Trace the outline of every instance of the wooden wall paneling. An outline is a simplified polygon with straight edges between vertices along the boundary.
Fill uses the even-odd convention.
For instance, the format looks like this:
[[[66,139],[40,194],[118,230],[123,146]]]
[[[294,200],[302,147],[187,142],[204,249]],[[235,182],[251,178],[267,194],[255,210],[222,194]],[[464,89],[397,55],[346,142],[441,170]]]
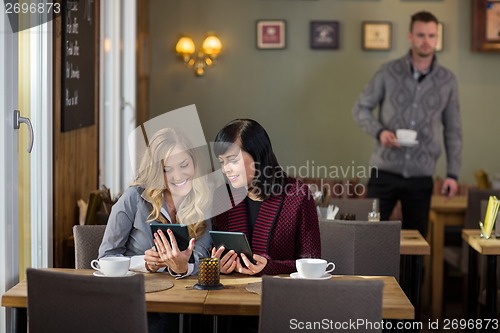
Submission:
[[[95,116],[95,123],[91,126],[67,132],[61,132],[61,81],[61,66],[62,20],[60,15],[53,21],[54,27],[54,43],[53,47],[54,63],[54,124],[53,128],[54,142],[54,173],[53,177],[54,205],[53,209],[54,213],[53,229],[54,245],[54,267],[70,267],[74,266],[73,248],[68,243],[68,239],[72,234],[72,226],[78,223],[78,211],[77,200],[82,198],[87,202],[90,192],[98,188],[99,142],[99,47],[96,47],[94,52],[95,64],[94,69],[96,73],[94,86],[95,92],[94,108]],[[96,45],[99,45],[99,1],[94,1],[96,31],[95,36]]]
[[[137,62],[136,71],[137,75],[136,98],[136,125],[138,126],[149,120],[149,89],[151,58],[151,51],[149,28],[149,0],[137,0],[137,27],[136,48]]]

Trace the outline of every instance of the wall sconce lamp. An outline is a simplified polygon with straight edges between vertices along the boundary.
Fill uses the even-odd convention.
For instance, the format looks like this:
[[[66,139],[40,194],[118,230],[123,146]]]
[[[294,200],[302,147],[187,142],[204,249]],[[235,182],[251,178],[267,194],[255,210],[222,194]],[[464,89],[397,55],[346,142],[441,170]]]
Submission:
[[[222,45],[220,39],[212,33],[208,33],[202,44],[201,49],[196,54],[195,49],[195,45],[192,39],[186,36],[182,36],[178,41],[176,45],[176,53],[180,55],[186,65],[194,69],[196,76],[203,76],[206,68],[214,64],[217,57],[221,53]]]

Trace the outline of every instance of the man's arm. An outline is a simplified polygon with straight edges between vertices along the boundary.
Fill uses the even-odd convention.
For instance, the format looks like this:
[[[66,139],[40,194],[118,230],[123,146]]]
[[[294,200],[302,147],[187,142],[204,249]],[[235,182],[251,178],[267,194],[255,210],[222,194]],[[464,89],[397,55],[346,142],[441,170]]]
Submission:
[[[383,81],[383,69],[380,69],[366,86],[358,98],[352,110],[352,115],[357,124],[368,134],[374,138],[379,139],[381,132],[385,129],[378,119],[374,118],[373,110],[378,106],[379,106],[385,95],[385,91]]]
[[[448,102],[443,114],[443,128],[444,142],[446,151],[447,163],[447,178],[443,183],[442,194],[451,197],[455,195],[458,189],[457,179],[460,173],[461,163],[462,139],[461,121],[459,108],[458,91],[457,82],[454,75],[451,80],[452,87]]]

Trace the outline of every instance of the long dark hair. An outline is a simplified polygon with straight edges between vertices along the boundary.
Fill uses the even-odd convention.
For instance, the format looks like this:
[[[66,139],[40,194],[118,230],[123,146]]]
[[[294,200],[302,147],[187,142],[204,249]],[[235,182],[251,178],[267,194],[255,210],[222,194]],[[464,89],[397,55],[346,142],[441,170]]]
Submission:
[[[249,189],[261,199],[267,198],[274,193],[280,193],[286,176],[277,159],[273,151],[270,139],[266,131],[257,121],[250,119],[235,119],[223,127],[218,133],[215,139],[214,152],[216,156],[224,154],[233,143],[240,143],[241,149],[251,155],[255,163],[255,176],[252,182],[251,189]]]

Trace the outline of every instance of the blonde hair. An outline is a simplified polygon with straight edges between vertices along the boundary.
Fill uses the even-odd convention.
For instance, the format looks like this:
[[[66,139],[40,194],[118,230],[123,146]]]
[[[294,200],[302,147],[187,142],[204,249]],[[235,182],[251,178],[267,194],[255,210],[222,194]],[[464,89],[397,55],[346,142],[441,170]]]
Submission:
[[[159,221],[167,224],[167,220],[162,216],[161,211],[163,203],[163,191],[169,191],[165,182],[164,171],[164,164],[176,147],[181,149],[188,153],[193,162],[195,172],[192,181],[192,189],[177,209],[177,222],[187,224],[190,236],[198,239],[205,231],[207,227],[204,217],[204,211],[208,209],[210,200],[208,184],[202,174],[200,165],[202,158],[194,149],[190,141],[180,130],[173,128],[164,128],[155,133],[151,139],[141,161],[136,178],[132,185],[140,186],[144,188],[144,195],[152,204],[152,209],[146,222]]]

